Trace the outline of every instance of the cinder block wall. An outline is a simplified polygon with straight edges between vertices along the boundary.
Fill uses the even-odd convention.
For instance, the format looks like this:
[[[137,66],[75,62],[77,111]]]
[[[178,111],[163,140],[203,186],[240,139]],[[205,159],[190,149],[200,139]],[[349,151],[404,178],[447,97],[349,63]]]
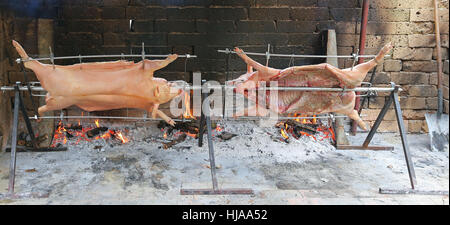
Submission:
[[[37,53],[36,18],[54,18],[54,51],[56,55],[103,54],[141,52],[141,42],[145,43],[147,53],[161,54],[172,53],[198,55],[197,59],[188,61],[185,74],[185,63],[182,58],[155,74],[170,80],[182,79],[191,82],[191,71],[201,71],[205,78],[223,82],[225,78],[225,55],[217,53],[216,50],[238,46],[247,51],[265,52],[270,42],[272,52],[291,54],[324,54],[322,31],[336,28],[339,54],[347,55],[356,51],[358,47],[361,10],[361,1],[354,0],[163,0],[27,0],[10,1],[0,0],[1,9],[15,13],[12,21],[11,36],[23,44],[26,50],[32,55]],[[433,8],[432,0],[371,0],[366,48],[366,54],[375,54],[387,41],[392,41],[395,46],[392,59],[387,60],[377,68],[375,84],[386,84],[392,81],[402,85],[405,90],[402,94],[401,101],[404,111],[404,118],[410,132],[426,132],[424,114],[437,108],[436,72]],[[448,60],[448,1],[441,0],[441,25],[443,57]],[[368,109],[363,111],[365,121],[374,121],[385,100],[381,97],[372,100]],[[19,73],[19,66],[3,61],[9,81],[23,80],[23,74]],[[245,70],[245,66],[239,58],[232,56],[230,60],[230,69],[234,78]],[[289,66],[290,59],[271,58],[270,66],[280,68]],[[304,59],[296,59],[294,65],[320,63],[320,60]],[[392,121],[382,122],[381,131],[395,131]],[[444,75],[445,93],[446,99],[445,108],[448,113],[448,75]],[[352,61],[338,60],[341,68],[351,66]],[[386,120],[395,120],[393,113],[388,113]],[[62,64],[76,63],[77,60],[58,62]],[[263,57],[255,59],[265,62]],[[17,57],[12,50],[11,57]],[[130,30],[130,20],[134,21]]]

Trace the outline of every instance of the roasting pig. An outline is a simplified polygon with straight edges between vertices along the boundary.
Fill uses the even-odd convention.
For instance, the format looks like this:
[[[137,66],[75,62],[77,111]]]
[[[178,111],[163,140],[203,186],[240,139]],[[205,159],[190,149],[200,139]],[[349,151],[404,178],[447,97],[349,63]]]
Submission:
[[[177,59],[177,55],[170,55],[164,60],[144,60],[137,63],[122,60],[113,62],[83,63],[65,66],[46,64],[41,63],[35,60],[26,61],[24,64],[26,68],[30,69],[35,73],[43,88],[48,92],[46,98],[46,105],[40,107],[38,111],[41,116],[46,111],[58,110],[74,105],[88,111],[95,111],[125,108],[137,108],[146,110],[152,113],[154,119],[157,115],[173,126],[175,123],[173,120],[158,109],[159,105],[170,101],[174,98],[182,94],[183,90],[174,83],[161,78],[153,77],[154,72],[165,67],[170,63]],[[15,41],[12,42],[22,59],[30,59],[20,44]]]
[[[234,116],[247,115],[252,110],[256,112],[258,116],[265,116],[271,111],[278,114],[291,113],[299,113],[308,115],[333,112],[344,114],[356,121],[361,128],[365,130],[368,129],[354,108],[356,95],[354,91],[336,92],[285,91],[279,90],[277,96],[271,96],[269,91],[264,95],[257,94],[254,90],[262,84],[268,85],[272,81],[276,81],[278,87],[327,87],[331,88],[336,87],[351,89],[361,85],[367,73],[377,65],[392,48],[390,43],[385,45],[375,58],[369,61],[347,69],[340,69],[325,63],[316,65],[296,66],[281,70],[264,66],[253,60],[246,55],[243,50],[236,48],[235,51],[247,63],[247,73],[234,80],[227,83],[236,87],[234,91],[243,95],[248,99],[256,103],[254,107],[246,109],[242,112]],[[253,72],[253,68],[257,70]]]

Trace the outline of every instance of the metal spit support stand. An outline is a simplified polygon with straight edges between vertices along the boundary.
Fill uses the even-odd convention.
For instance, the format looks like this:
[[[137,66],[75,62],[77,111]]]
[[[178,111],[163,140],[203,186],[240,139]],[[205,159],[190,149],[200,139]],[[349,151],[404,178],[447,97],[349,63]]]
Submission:
[[[245,189],[241,188],[237,189],[219,189],[218,184],[216,173],[216,166],[215,162],[214,149],[212,137],[212,128],[210,114],[210,110],[202,111],[199,129],[199,147],[203,147],[203,137],[204,129],[207,128],[207,135],[209,154],[210,167],[212,180],[212,189],[181,189],[180,192],[181,195],[253,195],[254,193],[253,189]],[[202,106],[209,106],[210,104],[208,96],[210,94],[202,91]],[[206,80],[202,80],[202,84],[204,84]]]
[[[27,130],[32,142],[32,148],[23,148],[20,150],[27,152],[37,152],[66,151],[68,148],[39,148],[36,138],[29,119],[21,93],[19,87],[21,82],[16,82],[14,87],[15,95],[13,115],[13,122],[11,142],[11,148],[6,150],[11,152],[10,167],[8,193],[0,193],[0,199],[7,199],[30,198],[44,198],[48,197],[49,193],[26,192],[22,193],[14,193],[15,181],[16,159],[16,154],[18,148],[17,143],[18,130],[19,116],[19,107],[22,113],[22,116],[26,124]]]
[[[408,172],[411,188],[412,189],[393,189],[379,188],[379,194],[412,194],[435,195],[448,195],[448,191],[424,190],[416,190],[417,182],[413,162],[411,156],[407,139],[406,131],[402,115],[402,111],[400,105],[398,92],[399,92],[400,87],[391,81],[391,86],[393,89],[388,99],[379,114],[373,126],[367,136],[365,140],[361,146],[343,145],[338,145],[335,147],[339,150],[394,150],[394,147],[390,146],[368,146],[373,138],[391,105],[394,104],[394,108],[396,115],[397,123],[399,131],[401,138],[404,155]]]

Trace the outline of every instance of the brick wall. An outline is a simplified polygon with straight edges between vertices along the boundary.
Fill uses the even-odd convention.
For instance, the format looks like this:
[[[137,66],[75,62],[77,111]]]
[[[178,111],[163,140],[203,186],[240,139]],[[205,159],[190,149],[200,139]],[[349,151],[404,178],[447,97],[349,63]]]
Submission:
[[[100,54],[140,52],[141,42],[145,43],[147,53],[159,54],[174,53],[182,54],[186,53],[195,54],[198,58],[187,63],[186,74],[184,60],[180,59],[155,74],[169,80],[182,79],[190,82],[192,71],[201,71],[204,77],[224,82],[225,76],[225,55],[217,53],[216,50],[238,46],[247,51],[265,52],[270,42],[272,52],[291,54],[324,54],[322,31],[330,28],[337,29],[338,53],[349,55],[357,49],[359,38],[359,23],[361,15],[360,0],[205,0],[105,0],[20,0],[10,3],[4,0],[0,0],[0,5],[6,10],[15,12],[12,34],[25,48],[31,55],[37,53],[36,18],[53,18],[55,38],[54,49],[56,55]],[[376,53],[387,41],[393,41],[395,46],[392,59],[387,60],[377,68],[375,83],[384,84],[393,81],[401,85],[406,90],[402,94],[401,102],[405,112],[404,117],[411,132],[425,131],[424,112],[436,109],[436,88],[435,69],[433,8],[431,0],[394,0],[390,1],[372,0],[370,8],[366,50],[367,54]],[[441,25],[443,56],[448,59],[448,1],[441,1]],[[381,97],[371,101],[369,109],[363,111],[366,120],[374,120],[385,99]],[[246,67],[241,60],[234,56],[230,60],[230,68],[233,77],[239,76]],[[7,69],[10,80],[23,80],[17,66],[12,64]],[[290,59],[272,58],[269,66],[280,68],[288,67]],[[320,60],[296,59],[295,65],[320,63]],[[382,123],[382,130],[392,131],[391,123]],[[351,65],[351,61],[339,60],[340,67],[347,67]],[[446,107],[448,113],[448,88],[444,94],[447,98]],[[388,114],[387,120],[394,120],[393,115]],[[77,63],[75,61],[64,61],[63,64]],[[444,83],[448,87],[448,77],[447,75]],[[265,58],[255,58],[263,63]],[[130,31],[130,20],[134,21]]]

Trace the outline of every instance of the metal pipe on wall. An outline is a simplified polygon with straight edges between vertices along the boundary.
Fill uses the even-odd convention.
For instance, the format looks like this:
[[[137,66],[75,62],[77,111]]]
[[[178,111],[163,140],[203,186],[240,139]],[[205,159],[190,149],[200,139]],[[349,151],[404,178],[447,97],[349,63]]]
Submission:
[[[365,51],[366,33],[368,17],[369,6],[370,2],[369,0],[363,0],[362,12],[361,25],[360,33],[359,48],[359,53],[360,55],[364,55]],[[356,121],[352,121],[351,133],[355,136],[357,129],[357,125]],[[359,111],[360,105],[360,98],[356,96],[355,105],[355,110]],[[358,65],[359,64],[363,63],[364,59],[359,57],[358,61]],[[356,93],[357,95],[360,93]]]

